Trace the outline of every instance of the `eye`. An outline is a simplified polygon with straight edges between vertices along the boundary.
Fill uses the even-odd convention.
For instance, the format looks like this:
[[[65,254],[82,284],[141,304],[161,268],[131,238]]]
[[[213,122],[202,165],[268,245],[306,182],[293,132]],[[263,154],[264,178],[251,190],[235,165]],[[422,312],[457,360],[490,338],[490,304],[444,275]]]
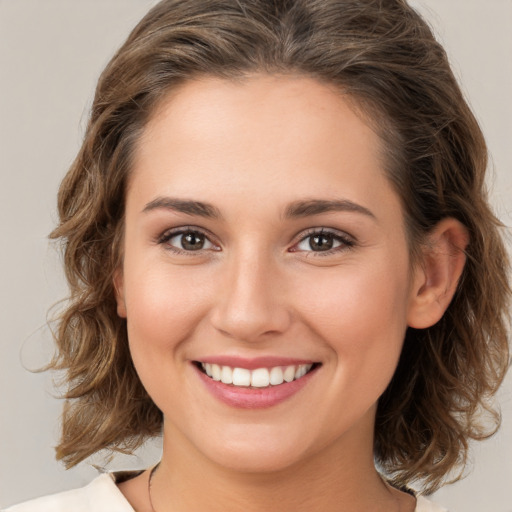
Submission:
[[[166,245],[170,248],[179,252],[191,252],[205,250],[218,250],[218,246],[214,245],[204,233],[195,230],[187,229],[183,229],[178,231],[168,231],[160,238],[159,242]]]
[[[313,231],[302,237],[300,241],[294,246],[293,251],[322,252],[335,252],[353,247],[355,242],[347,236],[322,229]]]

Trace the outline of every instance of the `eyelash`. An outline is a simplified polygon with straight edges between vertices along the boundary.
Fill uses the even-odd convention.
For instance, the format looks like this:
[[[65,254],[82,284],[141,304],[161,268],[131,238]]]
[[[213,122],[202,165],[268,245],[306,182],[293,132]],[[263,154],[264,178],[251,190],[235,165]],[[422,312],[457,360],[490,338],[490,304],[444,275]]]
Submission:
[[[307,254],[307,257],[320,257],[327,256],[353,249],[356,244],[355,240],[347,234],[334,230],[322,228],[312,228],[300,234],[300,238],[289,250],[289,252],[303,252]],[[177,254],[191,256],[196,252],[199,253],[213,249],[209,248],[205,249],[201,248],[196,251],[181,249],[169,244],[170,239],[178,236],[188,234],[198,235],[205,238],[213,247],[216,247],[215,251],[219,251],[220,247],[210,240],[211,235],[195,227],[191,227],[186,226],[175,229],[168,230],[161,235],[157,240],[158,244],[166,245],[166,249],[171,251]],[[326,235],[331,236],[334,241],[340,243],[340,245],[324,251],[302,250],[295,248],[299,245],[315,235],[318,236]]]
[[[171,251],[177,254],[181,254],[189,256],[195,253],[200,253],[206,250],[211,250],[210,248],[206,249],[199,249],[196,251],[181,249],[168,243],[172,238],[187,234],[198,235],[205,238],[213,247],[217,247],[215,251],[221,250],[217,245],[210,240],[211,235],[195,227],[184,226],[176,229],[167,230],[157,239],[157,243],[162,245],[166,244],[166,249]]]
[[[301,234],[299,241],[291,248],[290,252],[305,252],[308,256],[319,257],[328,256],[353,249],[357,242],[351,237],[345,233],[330,229],[322,228],[313,228]],[[333,240],[340,243],[339,247],[334,247],[328,250],[322,251],[301,251],[293,248],[316,235],[317,236],[326,235],[331,236]]]

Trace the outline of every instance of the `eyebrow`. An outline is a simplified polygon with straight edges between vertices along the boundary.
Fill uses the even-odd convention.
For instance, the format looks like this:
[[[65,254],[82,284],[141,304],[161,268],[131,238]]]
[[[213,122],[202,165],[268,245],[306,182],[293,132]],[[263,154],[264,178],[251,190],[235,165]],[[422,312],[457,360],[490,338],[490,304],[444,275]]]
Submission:
[[[219,210],[211,204],[198,201],[174,198],[170,197],[158,197],[146,204],[143,211],[145,213],[159,209],[171,210],[189,215],[193,215],[208,218],[218,219],[222,217]]]
[[[375,215],[368,209],[360,205],[349,200],[342,199],[338,200],[310,199],[292,202],[285,210],[285,218],[297,218],[311,216],[331,212],[352,212],[361,214],[376,219]]]
[[[286,208],[284,218],[298,218],[312,216],[332,212],[353,212],[362,214],[375,219],[375,215],[368,209],[352,201],[343,199],[338,200],[312,199],[294,201]],[[181,199],[169,197],[158,197],[146,204],[143,211],[145,213],[159,209],[171,210],[190,215],[194,215],[207,218],[218,219],[222,218],[220,211],[214,206],[209,203],[198,201]]]

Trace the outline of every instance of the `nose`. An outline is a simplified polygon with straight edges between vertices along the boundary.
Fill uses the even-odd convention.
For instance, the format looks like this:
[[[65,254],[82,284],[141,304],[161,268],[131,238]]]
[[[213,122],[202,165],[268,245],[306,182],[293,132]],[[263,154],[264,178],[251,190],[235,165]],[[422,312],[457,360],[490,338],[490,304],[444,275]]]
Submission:
[[[283,283],[277,265],[261,257],[241,256],[226,265],[222,281],[211,316],[211,320],[214,327],[225,335],[243,342],[256,342],[284,332],[288,329],[291,321],[291,312],[286,302]]]

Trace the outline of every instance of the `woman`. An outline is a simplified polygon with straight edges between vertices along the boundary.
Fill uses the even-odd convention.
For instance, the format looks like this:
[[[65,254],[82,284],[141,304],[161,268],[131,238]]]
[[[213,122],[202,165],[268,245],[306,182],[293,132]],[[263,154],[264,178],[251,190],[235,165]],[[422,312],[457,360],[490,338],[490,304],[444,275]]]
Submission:
[[[484,181],[486,150],[480,129],[464,101],[443,52],[422,19],[403,1],[161,1],[138,25],[100,78],[83,147],[62,185],[59,197],[60,224],[52,236],[63,239],[71,299],[57,334],[59,353],[52,367],[67,370],[69,387],[58,456],[70,467],[103,448],[131,450],[149,436],[163,434],[164,452],[160,465],[136,475],[103,475],[86,488],[32,502],[11,510],[148,510],[283,510],[426,511],[439,509],[407,489],[416,480],[427,493],[437,488],[449,472],[464,464],[468,440],[487,436],[474,419],[496,391],[508,365],[506,318],[509,293],[506,256],[496,220],[486,204]]]

